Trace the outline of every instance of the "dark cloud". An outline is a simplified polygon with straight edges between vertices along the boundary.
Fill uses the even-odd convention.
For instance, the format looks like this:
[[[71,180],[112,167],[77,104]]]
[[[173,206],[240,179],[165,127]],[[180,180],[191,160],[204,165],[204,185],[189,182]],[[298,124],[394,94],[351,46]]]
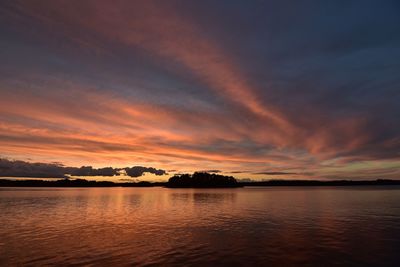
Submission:
[[[242,179],[235,179],[239,182],[243,182],[241,183],[249,182],[253,182],[255,181],[249,178],[244,178]]]
[[[271,175],[298,175],[298,173],[290,172],[255,172],[257,173],[252,173],[255,174]]]
[[[31,163],[23,161],[13,161],[6,159],[0,159],[0,177],[20,177],[55,178],[65,178],[65,168],[61,165],[57,164],[37,163]]]
[[[281,175],[298,176],[307,176],[311,177],[316,175],[315,174],[314,172],[294,172],[276,171],[267,171],[263,172],[256,172],[252,174],[261,175],[266,175],[277,176]]]
[[[24,177],[47,178],[64,178],[69,175],[74,176],[117,176],[121,175],[121,170],[125,170],[127,175],[133,177],[140,177],[146,172],[155,174],[156,175],[162,175],[167,174],[165,170],[148,167],[137,166],[130,168],[114,168],[110,167],[98,168],[94,168],[91,166],[83,166],[79,168],[75,167],[67,167],[57,163],[33,163],[24,161],[3,159],[0,158],[0,177]]]
[[[135,166],[130,168],[128,167],[123,169],[125,170],[127,175],[133,177],[139,177],[143,175],[145,173],[151,173],[160,176],[166,174],[166,171],[161,169],[157,169],[150,167]]]
[[[220,173],[223,171],[215,169],[210,169],[212,170],[203,170],[199,172],[215,173]]]
[[[66,172],[71,175],[74,176],[111,176],[118,175],[118,169],[115,169],[111,167],[108,167],[96,169],[90,166],[83,166],[79,168],[66,168]]]

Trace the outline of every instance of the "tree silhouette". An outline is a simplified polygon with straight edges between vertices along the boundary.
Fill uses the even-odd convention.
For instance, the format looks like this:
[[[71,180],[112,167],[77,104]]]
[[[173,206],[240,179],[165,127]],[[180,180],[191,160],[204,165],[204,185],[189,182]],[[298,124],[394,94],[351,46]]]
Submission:
[[[218,175],[218,174],[203,172],[196,172],[192,175],[187,174],[177,175],[170,178],[166,186],[172,188],[214,188],[233,187],[237,187],[241,186],[234,177],[230,176]]]

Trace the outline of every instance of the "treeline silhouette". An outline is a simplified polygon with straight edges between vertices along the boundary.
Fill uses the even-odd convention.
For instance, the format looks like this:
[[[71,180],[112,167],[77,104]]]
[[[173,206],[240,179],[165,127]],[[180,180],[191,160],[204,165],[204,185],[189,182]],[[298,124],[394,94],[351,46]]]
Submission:
[[[400,185],[400,180],[380,179],[375,180],[360,180],[356,181],[352,180],[332,180],[328,181],[312,180],[276,180],[260,181],[242,182],[241,184],[244,186],[350,186],[373,185]]]
[[[242,185],[238,183],[234,177],[230,176],[219,175],[214,173],[200,172],[195,172],[193,175],[187,174],[176,175],[170,178],[168,182],[166,183],[166,187],[173,188],[221,188],[230,187],[228,188],[237,187],[241,187]]]
[[[53,180],[55,181],[49,180],[14,180],[0,179],[0,187],[143,187],[162,186],[166,183],[161,183],[155,182],[151,183],[146,181],[134,182],[125,182],[117,183],[109,181],[91,181],[83,179],[71,179]]]
[[[222,188],[226,187],[230,188],[248,186],[268,187],[277,186],[362,186],[385,185],[400,185],[400,180],[379,179],[375,180],[362,180],[358,181],[348,180],[334,180],[330,181],[308,180],[281,180],[253,181],[239,182],[231,176],[226,176],[201,172],[200,173],[176,175],[170,178],[168,182],[150,182],[146,181],[134,182],[122,182],[100,181],[91,181],[83,179],[40,180],[18,180],[0,179],[0,187],[145,187],[164,186],[170,188]]]

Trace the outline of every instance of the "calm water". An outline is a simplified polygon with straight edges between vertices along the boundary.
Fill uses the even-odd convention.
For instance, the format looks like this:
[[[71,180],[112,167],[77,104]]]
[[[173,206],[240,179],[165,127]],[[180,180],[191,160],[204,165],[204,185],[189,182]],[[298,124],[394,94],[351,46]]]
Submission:
[[[198,189],[133,188],[48,189],[44,188],[0,188],[0,266],[31,265],[112,265],[157,266],[161,265],[210,266],[220,265],[241,266],[261,265],[270,266],[399,266],[400,258],[400,187],[304,188],[280,188]]]

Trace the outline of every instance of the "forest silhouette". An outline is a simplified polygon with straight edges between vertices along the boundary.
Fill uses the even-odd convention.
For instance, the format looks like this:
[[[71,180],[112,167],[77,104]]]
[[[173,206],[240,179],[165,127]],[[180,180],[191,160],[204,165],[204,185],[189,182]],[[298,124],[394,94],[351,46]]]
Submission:
[[[155,186],[171,188],[232,188],[248,186],[270,187],[277,186],[368,186],[391,185],[400,185],[400,180],[376,179],[378,180],[332,180],[328,181],[312,180],[278,180],[256,181],[238,181],[233,177],[204,172],[196,172],[193,174],[182,174],[171,177],[168,182],[130,181],[126,182],[98,181],[82,179],[70,179],[68,178],[55,180],[27,179],[10,179],[0,178],[0,187],[153,187]]]

